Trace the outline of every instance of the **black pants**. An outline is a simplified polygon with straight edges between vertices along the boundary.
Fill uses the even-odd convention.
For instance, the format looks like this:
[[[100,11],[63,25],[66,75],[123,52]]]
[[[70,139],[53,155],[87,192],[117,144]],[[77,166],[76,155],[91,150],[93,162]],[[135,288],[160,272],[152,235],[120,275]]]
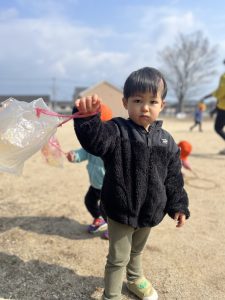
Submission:
[[[215,126],[214,127],[216,132],[225,140],[225,131],[223,129],[225,125],[225,110],[222,110],[217,108],[217,114],[215,122]]]
[[[100,200],[101,190],[99,189],[93,188],[95,187],[90,186],[88,191],[86,195],[85,196],[85,204],[88,211],[89,211],[93,218],[97,218],[102,215],[102,213],[100,207]]]
[[[190,130],[192,130],[197,126],[199,126],[199,131],[202,131],[202,122],[196,121],[195,119],[195,123],[190,127]]]

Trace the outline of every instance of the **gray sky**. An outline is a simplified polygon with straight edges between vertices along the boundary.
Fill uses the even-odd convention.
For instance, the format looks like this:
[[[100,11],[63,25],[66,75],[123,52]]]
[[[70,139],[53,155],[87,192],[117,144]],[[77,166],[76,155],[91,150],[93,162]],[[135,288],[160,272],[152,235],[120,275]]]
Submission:
[[[119,87],[123,86],[124,81],[131,71],[146,66],[160,67],[160,61],[156,54],[166,46],[172,45],[178,32],[189,33],[200,29],[213,45],[217,45],[219,54],[218,61],[218,74],[223,71],[222,61],[225,57],[225,24],[224,20],[225,1],[161,0],[64,0],[15,0],[7,1],[0,0],[0,39],[1,43],[0,58],[0,94],[18,94],[43,93],[52,94],[53,77],[56,81],[56,99],[61,100],[70,100],[72,96],[75,86],[89,86],[103,80],[107,80]],[[219,78],[215,78],[205,93],[210,92],[212,87],[216,87]]]

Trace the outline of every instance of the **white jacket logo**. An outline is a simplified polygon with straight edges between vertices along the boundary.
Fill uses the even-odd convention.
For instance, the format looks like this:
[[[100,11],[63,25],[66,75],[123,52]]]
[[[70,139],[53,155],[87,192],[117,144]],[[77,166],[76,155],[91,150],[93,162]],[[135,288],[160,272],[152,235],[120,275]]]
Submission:
[[[167,144],[168,142],[168,140],[163,138],[161,139],[162,143]]]

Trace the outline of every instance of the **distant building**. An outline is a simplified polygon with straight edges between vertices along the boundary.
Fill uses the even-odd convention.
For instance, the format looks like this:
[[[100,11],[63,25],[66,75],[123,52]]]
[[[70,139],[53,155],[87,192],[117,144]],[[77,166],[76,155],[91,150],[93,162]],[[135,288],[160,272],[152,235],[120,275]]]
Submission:
[[[197,100],[195,100],[185,101],[182,113],[185,113],[187,117],[188,116],[193,116],[194,113],[196,108],[199,101]],[[170,116],[175,116],[177,113],[178,106],[178,102],[172,102],[166,101],[166,104],[161,114],[167,115]],[[206,110],[204,113],[205,115],[209,115],[209,112],[215,107],[216,103],[216,101],[214,100],[204,103],[206,104]]]
[[[84,91],[90,89],[87,87],[76,87],[74,92],[73,99],[75,100],[80,97],[81,93]]]
[[[162,114],[164,115],[171,116],[175,116],[177,111],[177,103],[171,102],[167,102],[167,100],[164,108],[161,113],[162,116]]]
[[[73,101],[54,101],[54,105],[52,102],[52,110],[53,110],[58,113],[63,114],[72,114],[72,110],[74,105]]]
[[[30,103],[31,102],[39,98],[42,98],[46,104],[47,105],[53,110],[58,113],[65,114],[70,114],[72,113],[73,103],[72,101],[56,101],[52,102],[50,99],[50,96],[48,95],[38,94],[40,95],[0,95],[0,106],[2,102],[10,98],[13,98],[19,101],[22,101]]]
[[[161,114],[163,114],[169,116],[175,116],[177,114],[178,106],[179,108],[178,102],[172,102],[166,101],[166,104]],[[190,102],[185,102],[184,104],[182,113],[185,113],[187,115],[192,115],[196,109],[197,101],[188,101]]]
[[[123,117],[127,116],[126,110],[124,108],[122,102],[123,95],[122,90],[121,90],[110,83],[106,81],[102,81],[88,88],[84,88],[78,87],[75,90],[73,97],[73,102],[78,98],[88,96],[95,94],[96,94],[101,98],[103,103],[104,103],[110,107],[113,113],[113,117],[123,116]]]

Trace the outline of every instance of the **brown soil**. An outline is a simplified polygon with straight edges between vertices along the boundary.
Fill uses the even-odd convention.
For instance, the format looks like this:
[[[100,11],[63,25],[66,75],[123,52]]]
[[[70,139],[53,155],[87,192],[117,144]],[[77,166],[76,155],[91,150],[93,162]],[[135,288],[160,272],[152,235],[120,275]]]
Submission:
[[[102,240],[99,235],[91,235],[86,232],[87,226],[92,220],[83,203],[83,197],[88,187],[88,178],[85,163],[77,164],[71,164],[64,160],[64,168],[55,168],[46,164],[39,151],[25,163],[23,175],[19,177],[4,173],[0,173],[1,184],[0,193],[0,299],[29,300],[49,300],[58,299],[63,300],[100,299],[103,287],[103,275],[108,246],[108,241]],[[145,274],[152,282],[158,292],[160,300],[186,299],[191,300],[225,300],[225,224],[224,220],[225,208],[225,186],[224,182],[225,174],[225,157],[215,154],[224,147],[223,140],[214,133],[212,121],[204,121],[203,126],[204,132],[189,132],[188,129],[192,122],[171,119],[164,122],[164,128],[170,131],[177,142],[184,139],[190,141],[193,146],[193,153],[189,160],[195,173],[187,172],[185,176],[186,186],[190,199],[191,218],[182,229],[177,229],[173,220],[166,216],[161,224],[152,230],[143,258]],[[64,151],[73,149],[79,146],[73,131],[72,122],[57,130],[57,136]],[[123,287],[123,299],[136,299]]]

